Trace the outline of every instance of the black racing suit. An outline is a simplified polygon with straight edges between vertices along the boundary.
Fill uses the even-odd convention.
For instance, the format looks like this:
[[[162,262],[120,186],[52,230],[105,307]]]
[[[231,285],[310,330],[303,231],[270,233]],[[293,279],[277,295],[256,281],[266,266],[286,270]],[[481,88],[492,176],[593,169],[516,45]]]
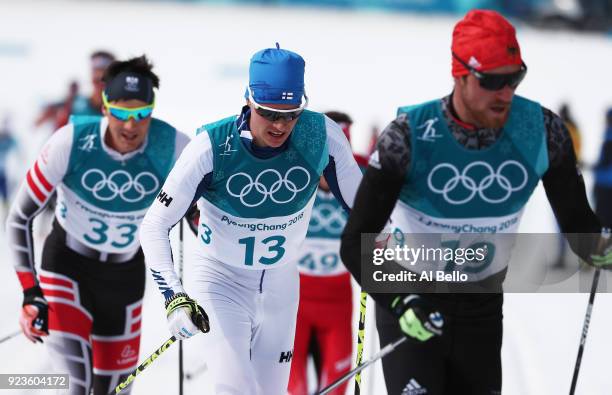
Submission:
[[[444,315],[444,335],[422,343],[411,339],[382,361],[389,395],[444,394],[494,395],[501,392],[501,377],[502,311],[503,295],[499,293],[482,294],[427,294],[422,296]],[[411,126],[406,114],[401,114],[386,127],[377,145],[377,156],[373,155],[358,191],[352,211],[342,237],[341,255],[344,263],[357,280],[361,281],[361,233],[381,233],[397,201],[410,165],[411,153]],[[587,200],[584,183],[577,166],[570,136],[561,118],[543,107],[544,123],[547,135],[549,166],[542,179],[547,196],[563,233],[600,233],[600,225]],[[452,134],[461,145],[472,151],[490,147],[500,137],[502,129],[474,128],[459,121],[452,107],[452,94],[442,99],[444,118]],[[378,305],[377,326],[382,347],[402,335],[397,318],[390,314],[390,304],[397,294],[372,294]]]
[[[67,246],[67,234],[55,219],[52,231],[45,241],[42,253],[41,268],[39,275],[44,294],[49,303],[49,328],[58,335],[45,338],[56,367],[70,374],[70,395],[89,394],[91,389],[96,394],[107,394],[129,375],[138,361],[141,328],[142,304],[145,288],[145,269],[144,256],[141,249],[130,259],[119,263],[82,255]],[[132,392],[130,387],[124,393]]]

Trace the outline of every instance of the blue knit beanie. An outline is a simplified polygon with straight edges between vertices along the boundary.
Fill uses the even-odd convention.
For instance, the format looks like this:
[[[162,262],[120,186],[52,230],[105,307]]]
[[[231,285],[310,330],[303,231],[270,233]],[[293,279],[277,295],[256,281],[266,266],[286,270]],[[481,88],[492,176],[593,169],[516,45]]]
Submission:
[[[281,49],[277,42],[277,48],[272,48],[264,49],[254,54],[251,59],[249,70],[249,87],[252,92],[253,98],[257,103],[264,104],[291,104],[300,105],[304,91],[304,75],[305,63],[302,57],[298,54],[289,50]],[[249,97],[248,88],[245,97]]]

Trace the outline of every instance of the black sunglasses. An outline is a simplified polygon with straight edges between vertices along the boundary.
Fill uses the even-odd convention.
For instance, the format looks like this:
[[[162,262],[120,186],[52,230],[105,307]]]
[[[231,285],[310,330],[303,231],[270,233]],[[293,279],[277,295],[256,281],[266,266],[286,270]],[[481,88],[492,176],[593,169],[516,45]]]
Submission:
[[[513,89],[517,88],[524,78],[527,72],[527,65],[522,61],[521,69],[517,72],[504,74],[499,74],[485,73],[477,70],[473,67],[469,65],[461,59],[454,53],[451,55],[458,61],[479,81],[479,85],[484,89],[491,91],[502,90],[506,85]]]
[[[263,108],[255,103],[254,102],[255,111],[262,117],[271,122],[276,122],[282,120],[288,122],[292,121],[296,119],[303,113],[304,109],[298,109],[294,111],[287,112],[283,112],[275,111]]]

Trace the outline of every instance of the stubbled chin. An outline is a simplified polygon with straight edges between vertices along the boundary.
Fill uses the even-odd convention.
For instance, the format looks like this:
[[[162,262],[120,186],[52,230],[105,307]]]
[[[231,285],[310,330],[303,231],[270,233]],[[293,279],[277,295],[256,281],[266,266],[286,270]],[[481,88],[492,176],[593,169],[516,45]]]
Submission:
[[[130,148],[136,145],[136,142],[134,140],[130,140],[122,139],[121,144],[122,146]]]
[[[502,112],[489,111],[488,116],[486,117],[485,127],[490,128],[498,129],[504,126],[508,119],[509,113],[506,109],[506,111]]]

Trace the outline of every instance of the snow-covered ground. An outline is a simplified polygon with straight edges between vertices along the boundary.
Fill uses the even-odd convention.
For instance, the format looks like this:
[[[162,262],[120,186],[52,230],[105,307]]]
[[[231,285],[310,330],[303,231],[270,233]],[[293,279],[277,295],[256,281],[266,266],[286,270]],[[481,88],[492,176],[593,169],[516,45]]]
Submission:
[[[88,55],[94,49],[107,48],[124,57],[146,53],[154,62],[162,81],[155,115],[190,133],[202,124],[236,112],[242,104],[249,59],[253,52],[278,43],[303,55],[306,61],[306,83],[313,110],[337,109],[349,112],[355,121],[354,130],[357,150],[365,150],[367,133],[373,124],[381,126],[393,118],[396,107],[437,97],[450,92],[450,39],[455,18],[296,9],[251,8],[139,2],[62,2],[0,1],[0,117],[10,111],[28,163],[13,166],[12,177],[20,178],[49,132],[32,128],[33,120],[43,103],[66,94],[68,81],[75,78],[88,87]],[[518,92],[556,110],[562,101],[568,101],[583,132],[583,155],[586,162],[595,162],[602,136],[604,111],[612,102],[609,92],[612,85],[612,40],[602,36],[537,31],[519,25],[518,34],[529,72]],[[510,294],[506,297],[503,353],[504,394],[560,394],[568,391],[588,294]],[[612,348],[612,314],[612,296],[600,293],[596,301],[577,394],[612,394],[612,377],[607,375]],[[30,345],[24,338],[16,338],[0,345],[0,373],[51,373],[52,366],[41,346]],[[177,347],[172,347],[137,379],[134,394],[178,394]],[[155,349],[168,337],[161,298],[149,281],[145,301],[141,358]],[[0,267],[0,304],[1,308],[0,336],[15,330],[22,295],[8,259]],[[539,187],[528,206],[521,229],[525,232],[552,232],[555,228],[543,191]],[[195,338],[185,343],[187,372],[199,369],[207,355]],[[364,394],[386,394],[379,365],[364,374]],[[207,372],[186,383],[185,394],[202,394]],[[367,356],[376,348],[372,314],[368,315]],[[189,290],[190,263],[189,251],[193,249],[193,237],[186,237],[186,285]],[[4,236],[0,238],[0,255],[7,256]]]

